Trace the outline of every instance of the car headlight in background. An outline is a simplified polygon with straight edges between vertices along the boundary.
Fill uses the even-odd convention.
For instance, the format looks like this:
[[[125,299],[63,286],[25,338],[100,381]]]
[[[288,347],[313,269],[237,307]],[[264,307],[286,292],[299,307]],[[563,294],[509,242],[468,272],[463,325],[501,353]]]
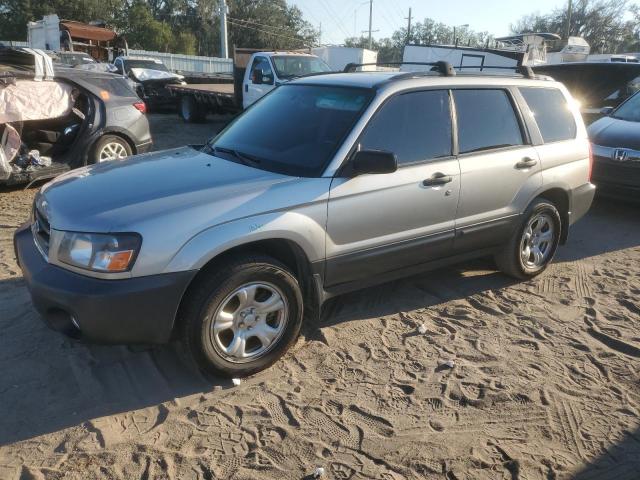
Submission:
[[[114,234],[102,234],[71,232],[60,232],[62,236],[57,256],[59,261],[69,265],[84,269],[100,272],[122,272],[130,270],[134,263],[142,242],[140,235],[134,233]]]

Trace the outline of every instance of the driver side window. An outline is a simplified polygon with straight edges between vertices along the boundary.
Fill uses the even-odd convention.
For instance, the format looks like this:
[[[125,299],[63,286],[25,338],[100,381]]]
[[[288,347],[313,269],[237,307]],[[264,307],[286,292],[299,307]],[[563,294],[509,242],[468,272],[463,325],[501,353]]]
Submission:
[[[266,57],[256,57],[253,63],[251,73],[251,82],[254,84],[268,84],[270,85],[274,83],[274,76],[273,71],[269,62]]]
[[[360,149],[367,150],[379,150],[388,151],[396,154],[399,165],[416,163],[435,160],[452,155],[452,130],[449,95],[447,90],[431,90],[405,93],[397,95],[389,99],[374,116],[367,127],[360,141]]]

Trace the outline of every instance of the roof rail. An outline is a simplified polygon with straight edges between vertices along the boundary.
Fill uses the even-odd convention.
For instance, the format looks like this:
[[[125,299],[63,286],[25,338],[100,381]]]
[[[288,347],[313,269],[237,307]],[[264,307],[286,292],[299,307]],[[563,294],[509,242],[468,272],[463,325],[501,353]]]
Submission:
[[[480,72],[486,69],[507,70],[514,70],[518,74],[522,75],[526,78],[531,79],[537,78],[531,67],[526,65],[510,66],[498,66],[492,65],[488,66],[484,65],[480,66],[472,65],[466,66],[459,66],[454,68],[458,70],[469,69],[479,69]]]
[[[455,76],[456,74],[453,66],[449,62],[441,61],[435,62],[387,62],[365,63],[348,63],[342,72],[349,73],[355,72],[357,68],[368,66],[391,66],[414,65],[428,66],[435,67],[430,71],[438,72],[443,76]]]

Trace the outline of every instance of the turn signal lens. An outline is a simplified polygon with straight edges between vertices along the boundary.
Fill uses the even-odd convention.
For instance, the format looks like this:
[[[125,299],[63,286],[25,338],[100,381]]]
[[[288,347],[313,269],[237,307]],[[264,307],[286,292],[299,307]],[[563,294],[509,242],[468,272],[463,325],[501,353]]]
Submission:
[[[99,252],[96,256],[93,266],[94,269],[116,272],[124,271],[128,269],[129,264],[135,253],[132,249],[127,251],[111,252]]]
[[[99,94],[102,99],[104,100],[108,100],[110,99],[110,95],[108,91],[104,90],[101,90]]]

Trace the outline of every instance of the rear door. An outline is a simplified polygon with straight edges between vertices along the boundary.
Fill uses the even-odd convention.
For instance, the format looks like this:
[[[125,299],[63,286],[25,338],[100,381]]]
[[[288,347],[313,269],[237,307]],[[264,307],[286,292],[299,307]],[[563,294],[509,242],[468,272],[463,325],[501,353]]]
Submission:
[[[397,155],[399,167],[396,172],[388,174],[362,175],[352,178],[335,178],[332,184],[328,208],[326,282],[328,286],[371,278],[377,275],[417,265],[450,254],[453,245],[454,223],[460,185],[458,163],[452,151],[452,126],[449,91],[445,90],[428,90],[398,94],[387,100],[372,118],[359,141],[359,149],[391,151]]]
[[[537,151],[532,145],[512,92],[505,88],[467,88],[452,90],[456,112],[461,180],[461,191],[456,223],[455,251],[459,253],[499,245],[505,242],[519,218],[519,214],[533,194],[542,185],[541,168]]]

